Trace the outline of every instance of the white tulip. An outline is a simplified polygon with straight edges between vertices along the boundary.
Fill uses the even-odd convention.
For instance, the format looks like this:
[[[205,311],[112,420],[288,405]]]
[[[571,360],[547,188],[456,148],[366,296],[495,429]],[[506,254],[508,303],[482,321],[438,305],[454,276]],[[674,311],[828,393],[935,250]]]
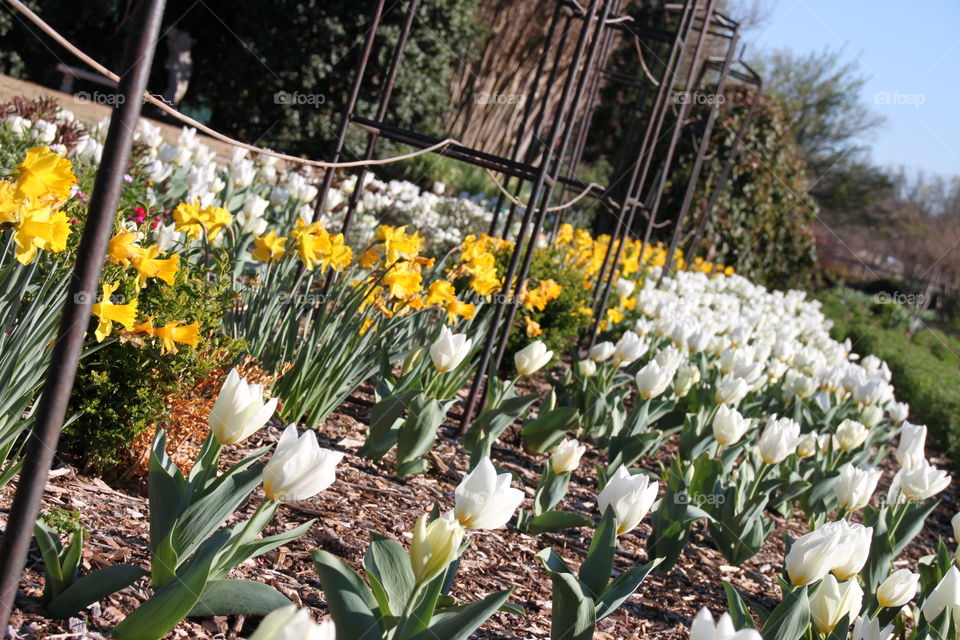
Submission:
[[[673,377],[673,371],[662,367],[654,360],[653,359],[637,372],[635,377],[638,390],[641,396],[646,399],[650,399],[659,396],[667,389]]]
[[[439,338],[430,347],[430,355],[436,370],[442,373],[456,369],[467,356],[472,348],[472,340],[467,338],[466,334],[453,334],[448,327],[442,326]]]
[[[265,617],[249,640],[335,640],[336,634],[334,623],[330,621],[326,621],[319,624],[314,623],[306,611],[302,609],[297,609],[293,604],[273,611]]]
[[[917,591],[920,575],[907,569],[901,569],[892,573],[879,587],[876,594],[878,602],[882,607],[895,608],[902,607],[912,600]]]
[[[944,470],[937,469],[925,459],[912,468],[903,468],[898,474],[900,478],[899,488],[901,493],[906,499],[920,501],[925,500],[939,493],[948,487],[950,483],[950,478]]]
[[[520,375],[525,376],[531,375],[549,363],[553,356],[553,352],[548,350],[542,341],[534,341],[516,353],[514,357],[516,369]]]
[[[838,523],[832,523],[825,526],[837,525],[839,544],[850,544],[851,552],[839,556],[831,571],[837,579],[843,581],[851,579],[861,572],[868,559],[872,541],[873,529],[859,524],[850,525],[847,521],[842,520]]]
[[[840,451],[851,451],[861,446],[867,438],[869,433],[867,428],[862,424],[854,420],[844,419],[837,428],[834,438],[834,444]]]
[[[838,501],[838,506],[848,513],[861,509],[867,505],[875,490],[883,471],[873,467],[861,468],[855,467],[851,464],[847,464],[842,469],[835,487],[835,491]]]
[[[957,513],[951,520],[954,536],[955,541],[960,542],[960,513]]]
[[[577,370],[581,378],[589,378],[596,374],[597,368],[596,362],[595,361],[588,359],[578,361],[577,366]]]
[[[898,425],[904,423],[907,419],[909,415],[909,404],[902,402],[894,402],[887,406],[888,415],[890,416],[891,421]]]
[[[752,629],[735,630],[732,620],[728,613],[724,613],[715,624],[712,615],[705,606],[696,616],[691,624],[689,640],[762,640],[760,633]]]
[[[800,425],[790,418],[778,418],[774,415],[768,421],[758,442],[758,451],[761,458],[767,464],[778,464],[795,452],[800,439]]]
[[[622,366],[632,363],[646,353],[649,348],[649,344],[641,339],[635,332],[627,330],[622,336],[615,346],[613,357],[615,362]]]
[[[428,523],[428,516],[425,514],[419,517],[414,527],[409,557],[416,584],[421,585],[426,583],[443,573],[457,557],[465,531],[461,524],[447,516],[437,518]]]
[[[660,484],[656,481],[651,482],[645,474],[631,475],[625,466],[621,465],[610,478],[604,488],[597,497],[598,506],[602,514],[611,506],[616,514],[618,525],[617,535],[622,535],[636,528],[646,515],[656,500]]]
[[[614,353],[616,349],[615,345],[611,342],[605,341],[595,345],[590,349],[589,356],[590,359],[596,362],[603,362],[610,358]]]
[[[817,582],[853,555],[860,555],[855,549],[861,534],[856,533],[856,528],[863,529],[862,525],[851,525],[844,520],[827,524],[798,538],[792,545],[785,559],[785,565],[791,583],[797,586],[803,586]],[[872,537],[872,529],[867,530]]]
[[[809,433],[802,435],[799,441],[798,441],[796,453],[801,458],[807,458],[815,456],[818,451],[818,446],[819,440],[818,435],[814,432],[809,432]]]
[[[860,412],[860,422],[869,428],[876,426],[883,418],[883,410],[876,405],[867,405],[862,408]]]
[[[728,373],[722,378],[717,387],[716,394],[716,400],[717,404],[726,404],[736,406],[746,396],[750,389],[747,382]]]
[[[498,475],[489,457],[485,456],[471,473],[467,474],[455,490],[455,517],[466,529],[496,529],[506,525],[524,498],[524,492],[510,487],[511,475],[507,473]]]
[[[923,425],[916,425],[908,422],[904,422],[901,429],[899,445],[895,452],[895,456],[898,463],[904,467],[911,467],[915,466],[925,459],[925,444],[927,436],[927,427]]]
[[[216,438],[221,445],[227,445],[239,443],[264,426],[274,413],[278,402],[277,397],[263,403],[263,385],[249,383],[240,377],[236,369],[232,369],[225,381],[208,417],[208,422]]]
[[[750,428],[752,424],[752,420],[748,418],[744,418],[736,409],[729,407],[722,403],[718,408],[712,423],[713,435],[720,446],[726,446],[734,444],[739,441],[742,437]]]
[[[615,287],[618,298],[627,298],[632,294],[635,289],[636,284],[629,280],[623,278],[619,278],[616,283]]]
[[[336,480],[336,466],[345,457],[343,453],[322,448],[318,444],[315,432],[311,430],[298,437],[296,425],[291,424],[283,432],[273,455],[264,468],[263,475],[264,491],[269,499],[289,502],[305,500],[328,488]]]
[[[948,572],[923,603],[922,609],[923,617],[932,624],[945,610],[960,624],[960,572],[955,565],[950,568]]]
[[[843,618],[849,615],[851,619],[859,615],[862,606],[863,592],[857,580],[850,580],[840,584],[832,575],[828,575],[823,580],[813,597],[810,598],[810,609],[811,617],[819,632],[824,635],[831,634]]]
[[[881,629],[879,619],[871,619],[867,617],[859,617],[854,626],[852,640],[892,640],[894,631],[893,625],[888,625]]]
[[[550,463],[553,471],[558,474],[567,472],[571,472],[577,469],[580,461],[586,450],[585,445],[581,445],[577,440],[567,438],[554,448],[550,458]]]
[[[679,398],[685,397],[690,391],[701,379],[700,368],[694,365],[689,365],[679,369],[676,375],[674,383],[674,395]]]

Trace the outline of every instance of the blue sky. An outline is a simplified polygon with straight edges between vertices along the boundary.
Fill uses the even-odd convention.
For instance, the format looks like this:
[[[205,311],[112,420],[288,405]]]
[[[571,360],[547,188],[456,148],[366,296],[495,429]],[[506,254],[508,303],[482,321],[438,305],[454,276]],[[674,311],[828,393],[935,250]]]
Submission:
[[[911,2],[900,0],[763,0],[770,4],[769,17],[762,25],[744,34],[749,57],[760,50],[788,48],[798,53],[842,48],[845,59],[857,59],[861,69],[869,78],[860,98],[875,112],[885,116],[886,122],[869,142],[876,163],[945,175],[960,175],[960,5],[960,0],[922,0]]]

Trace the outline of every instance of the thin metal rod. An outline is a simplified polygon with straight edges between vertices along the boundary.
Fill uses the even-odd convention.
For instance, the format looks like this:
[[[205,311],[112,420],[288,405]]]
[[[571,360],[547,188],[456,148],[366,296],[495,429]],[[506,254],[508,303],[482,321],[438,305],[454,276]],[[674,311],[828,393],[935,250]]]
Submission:
[[[418,6],[420,0],[410,0],[404,24],[399,38],[395,47],[387,78],[383,86],[376,115],[376,120],[381,123],[385,118],[398,72],[409,37]],[[359,200],[368,170],[363,166],[357,176],[357,181],[349,199],[341,230],[345,236],[348,232]],[[364,156],[365,160],[373,159],[379,135],[378,131],[370,131]]]
[[[510,157],[510,161],[516,161],[525,138],[528,124],[533,111],[534,102],[540,90],[540,83],[559,20],[562,4],[557,2],[554,8],[554,12],[548,30],[543,52],[538,60],[537,67],[534,77],[529,98],[525,101],[520,126],[516,134]],[[495,206],[493,215],[489,229],[489,235],[496,236],[501,209],[505,202],[505,196],[502,191],[498,196]],[[509,231],[509,225],[506,225],[501,235],[506,235]],[[505,190],[509,185],[509,175],[504,182]]]
[[[343,112],[334,152],[332,158],[332,162],[338,162],[343,150],[346,135],[356,104],[365,75],[366,69],[375,38],[379,28],[385,0],[377,0],[370,26],[367,33],[360,59],[358,63],[348,99]],[[323,181],[319,190],[314,210],[313,221],[319,221],[322,216],[329,191],[332,185],[335,171],[332,167],[325,170]]]
[[[728,43],[727,53],[714,92],[714,100],[711,101],[709,113],[700,142],[680,209],[677,214],[664,265],[660,275],[659,282],[669,273],[673,264],[673,256],[678,244],[685,220],[691,206],[699,179],[707,149],[711,143],[712,132],[719,109],[720,96],[723,96],[729,71],[732,63],[739,36],[735,35]],[[699,81],[692,91],[698,91]]]
[[[720,195],[728,181],[737,157],[744,137],[749,129],[762,93],[759,82],[744,118],[735,134],[734,139],[728,152],[722,169],[713,187],[711,194],[705,207],[697,229],[688,251],[691,256],[696,256],[699,251],[702,240],[709,226],[716,205]]]
[[[23,466],[3,537],[0,543],[0,630],[6,631],[46,483],[70,397],[108,242],[111,236],[120,194],[142,105],[141,97],[147,84],[165,4],[165,0],[144,0],[139,6],[132,31],[127,44],[119,90],[125,100],[114,109],[94,186],[73,272],[35,421],[27,440]]]

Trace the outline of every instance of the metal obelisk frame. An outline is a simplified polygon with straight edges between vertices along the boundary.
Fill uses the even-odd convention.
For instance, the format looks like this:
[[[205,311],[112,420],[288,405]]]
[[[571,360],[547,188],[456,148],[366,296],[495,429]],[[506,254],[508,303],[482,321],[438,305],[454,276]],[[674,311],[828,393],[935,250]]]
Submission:
[[[101,163],[96,178],[71,280],[35,421],[29,433],[26,450],[14,500],[0,546],[0,633],[5,633],[18,588],[41,500],[65,415],[90,317],[93,299],[96,293],[108,243],[111,236],[122,184],[142,106],[142,97],[150,71],[165,4],[165,0],[143,0],[138,8],[127,46],[119,89],[124,101],[115,108],[104,146]]]

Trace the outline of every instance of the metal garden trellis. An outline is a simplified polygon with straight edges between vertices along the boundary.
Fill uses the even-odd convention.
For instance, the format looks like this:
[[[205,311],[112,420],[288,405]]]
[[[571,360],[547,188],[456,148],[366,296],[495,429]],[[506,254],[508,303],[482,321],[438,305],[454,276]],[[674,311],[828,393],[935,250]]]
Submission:
[[[5,634],[32,536],[34,525],[70,396],[108,243],[111,236],[122,184],[142,106],[142,99],[152,62],[166,0],[144,0],[138,8],[124,57],[124,69],[119,88],[124,100],[115,107],[104,146],[100,170],[97,174],[73,273],[35,422],[28,436],[26,451],[14,500],[0,546],[0,632]]]
[[[486,169],[505,178],[490,226],[491,235],[509,236],[518,217],[520,222],[502,288],[494,298],[492,317],[462,417],[466,429],[482,395],[487,367],[501,364],[537,241],[551,212],[555,212],[551,233],[557,232],[565,209],[583,197],[591,197],[614,227],[594,289],[594,325],[586,338],[594,341],[627,236],[633,232],[637,211],[647,219],[643,246],[649,244],[676,146],[694,105],[687,99],[674,114],[676,83],[687,62],[683,91],[697,90],[708,69],[718,72],[714,92],[721,95],[729,75],[758,87],[747,115],[728,154],[690,246],[698,248],[759,96],[760,77],[740,61],[746,72],[732,70],[738,25],[715,9],[719,0],[690,0],[662,6],[671,20],[672,29],[642,24],[624,11],[630,0],[556,0],[541,54],[530,83],[521,122],[509,156],[489,153],[391,124],[386,120],[395,83],[419,6],[419,0],[407,0],[405,18],[371,119],[355,112],[385,8],[385,0],[376,0],[340,125],[331,163],[340,163],[349,126],[357,126],[369,135],[360,163],[360,185],[367,170],[363,162],[375,163],[377,140],[385,138]],[[6,628],[69,396],[114,216],[163,13],[164,0],[142,0],[131,35],[119,88],[125,99],[114,111],[71,286],[34,428],[30,431],[24,467],[0,547],[0,630]],[[629,84],[641,88],[635,109],[646,117],[625,139],[613,182],[608,185],[585,184],[576,178],[605,82]],[[718,107],[714,101],[699,140],[682,207],[674,218],[670,249],[676,248],[703,165]],[[633,75],[609,68],[610,54],[617,36],[634,39],[644,73]],[[304,163],[326,166],[314,211],[315,221],[321,216],[334,176],[334,166],[310,160]],[[728,39],[724,57],[705,56],[708,35]],[[355,189],[348,201],[342,231],[349,231],[361,189]],[[165,110],[232,144],[242,145],[186,118],[164,105]],[[652,73],[643,56],[643,46],[659,62]],[[566,203],[550,206],[557,194],[579,193]],[[573,57],[565,63],[561,56],[572,40]],[[535,140],[520,157],[525,137]],[[672,113],[674,117],[665,142],[663,133]],[[519,199],[526,185],[530,187],[525,204]],[[501,211],[509,199],[507,218],[501,222]]]

